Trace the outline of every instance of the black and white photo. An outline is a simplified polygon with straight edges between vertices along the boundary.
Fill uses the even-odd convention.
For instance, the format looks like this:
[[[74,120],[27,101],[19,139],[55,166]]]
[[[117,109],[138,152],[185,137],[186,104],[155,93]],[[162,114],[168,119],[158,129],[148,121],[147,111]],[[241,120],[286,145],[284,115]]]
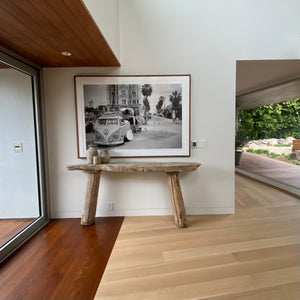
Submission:
[[[99,150],[108,148],[113,157],[135,157],[158,156],[190,156],[190,75],[170,75],[166,76],[75,76],[78,147],[78,158],[84,158],[89,145],[96,144]]]

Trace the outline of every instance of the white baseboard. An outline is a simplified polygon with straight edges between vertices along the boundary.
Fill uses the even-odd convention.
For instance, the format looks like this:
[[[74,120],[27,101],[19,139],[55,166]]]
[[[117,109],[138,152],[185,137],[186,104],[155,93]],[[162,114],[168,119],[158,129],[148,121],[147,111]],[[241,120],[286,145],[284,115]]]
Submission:
[[[173,210],[169,208],[160,208],[156,209],[119,209],[121,210],[116,209],[111,211],[103,210],[97,210],[96,217],[113,216],[139,216],[162,215],[173,215]],[[216,207],[218,208],[210,207],[197,207],[195,208],[186,208],[187,214],[190,215],[204,215],[225,214],[234,214],[234,207]],[[82,211],[59,211],[51,213],[51,218],[81,218]]]

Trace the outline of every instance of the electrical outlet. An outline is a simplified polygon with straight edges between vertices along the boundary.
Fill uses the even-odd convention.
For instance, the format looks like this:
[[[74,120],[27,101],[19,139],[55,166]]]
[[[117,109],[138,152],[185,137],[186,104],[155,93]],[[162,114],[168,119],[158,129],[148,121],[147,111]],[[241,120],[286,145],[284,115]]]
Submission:
[[[114,210],[114,203],[112,202],[107,202],[107,210],[111,211]]]
[[[192,143],[192,148],[197,148],[197,140],[193,140]]]

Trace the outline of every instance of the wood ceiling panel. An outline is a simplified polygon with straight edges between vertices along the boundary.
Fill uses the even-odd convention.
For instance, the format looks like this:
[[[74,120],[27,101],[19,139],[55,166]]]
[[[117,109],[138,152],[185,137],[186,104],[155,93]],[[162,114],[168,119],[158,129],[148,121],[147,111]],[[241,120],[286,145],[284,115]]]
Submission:
[[[29,41],[25,40],[19,33],[17,36],[17,31],[12,32],[10,29],[10,32],[6,32],[3,28],[1,22],[1,18],[0,20],[1,36],[1,45],[16,52],[17,52],[17,49],[22,49],[22,52],[18,52],[18,53],[27,58],[35,62],[35,58],[39,56],[41,52],[40,48],[36,50],[34,48],[35,44],[29,43]]]
[[[25,1],[13,0],[0,0],[0,43],[5,47],[44,67],[65,67],[88,66],[121,66],[99,29],[81,0],[29,0]],[[72,52],[72,56],[66,57],[60,54],[64,51]]]
[[[21,1],[11,0],[17,5],[22,5],[21,9],[25,12],[27,19],[23,21],[25,21],[30,27],[33,33],[43,40],[46,39],[49,44],[54,52],[52,55],[60,59],[60,53],[65,50],[67,46],[72,47],[74,56],[75,56],[81,52],[77,50],[76,44],[72,45],[66,43],[63,33],[56,29],[57,20],[60,20],[54,12],[53,14],[50,8],[44,11],[45,15],[41,14],[38,9],[31,5],[30,1],[24,1],[24,3],[20,2]],[[61,28],[65,28],[65,24],[62,24]],[[53,26],[51,26],[51,17],[53,22]],[[57,49],[61,49],[62,50],[58,53]],[[20,17],[22,21],[22,16],[20,13]],[[65,32],[69,36],[69,32]],[[50,15],[50,22],[48,19]],[[38,45],[42,45],[37,42]],[[40,5],[43,6],[43,4]]]
[[[51,1],[47,1],[49,5],[51,5],[52,9],[56,11],[57,14],[61,13],[64,15],[65,19],[64,19],[66,28],[67,27],[69,27],[74,34],[74,39],[78,41],[80,43],[84,45],[88,44],[89,45],[89,49],[93,55],[98,56],[99,60],[102,61],[104,60],[104,56],[101,51],[99,53],[99,48],[97,44],[95,44],[93,40],[89,35],[85,28],[85,24],[81,25],[80,23],[80,19],[85,15],[80,14],[78,18],[75,17],[71,10],[66,4],[64,1],[60,0],[49,0]],[[73,5],[75,5],[76,1],[72,1]],[[73,24],[70,27],[69,24]]]
[[[0,22],[0,26],[7,31],[7,39],[11,39],[16,43],[21,46],[24,41],[29,47],[28,50],[32,49],[36,55],[39,51],[41,57],[41,53],[46,53],[52,57],[56,57],[57,53],[54,48],[48,45],[52,45],[51,41],[47,41],[39,36],[33,31],[29,29],[28,24],[22,23],[19,19],[18,13],[14,16],[13,16],[3,8],[3,4],[0,0],[0,16],[1,14]],[[25,19],[28,16],[24,16]]]
[[[64,0],[67,4],[70,10],[72,10],[72,11],[76,18],[83,28],[85,28],[86,32],[93,41],[94,41],[95,45],[97,45],[102,42],[100,37],[97,33],[98,27],[93,25],[95,24],[95,23],[90,13],[87,10],[87,14],[82,15],[81,10],[82,12],[81,3],[82,2],[79,2],[71,0]],[[109,50],[108,48],[104,48],[102,52],[102,53],[105,58],[109,57]]]
[[[48,30],[46,34],[51,38],[53,38],[59,41],[57,49],[61,49],[58,51],[56,51],[58,57],[61,59],[61,52],[66,51],[72,52],[72,56],[64,59],[71,62],[75,60],[82,64],[93,65],[93,63],[101,64],[101,61],[97,57],[93,55],[86,43],[83,43],[78,37],[69,24],[72,24],[60,17],[65,14],[62,12],[57,12],[45,1],[42,3],[38,3],[34,0],[28,0],[31,1],[34,8],[38,10],[45,20],[47,20],[48,25],[46,24]]]

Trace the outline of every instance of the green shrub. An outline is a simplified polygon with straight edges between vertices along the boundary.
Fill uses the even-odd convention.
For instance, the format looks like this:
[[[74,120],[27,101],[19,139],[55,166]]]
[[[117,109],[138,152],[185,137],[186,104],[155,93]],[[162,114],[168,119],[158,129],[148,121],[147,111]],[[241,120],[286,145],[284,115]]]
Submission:
[[[249,148],[245,151],[252,153],[260,154],[264,154],[269,155],[269,151],[268,150],[260,149],[255,149]]]
[[[281,157],[285,159],[283,160],[288,160],[289,162],[294,164],[296,165],[300,165],[300,161],[296,160],[293,160],[291,156],[291,154],[282,154]]]
[[[278,157],[280,155],[273,152],[272,151],[269,155],[269,157],[274,158]]]
[[[289,147],[293,144],[289,143],[291,144],[276,144],[275,147]]]
[[[269,138],[284,138],[291,136],[300,139],[300,98],[296,99],[274,104],[239,111],[239,122],[238,126],[239,130],[242,134],[247,135],[250,140],[255,140]]]
[[[245,151],[252,153],[261,154],[265,154],[269,156],[271,158],[281,158],[283,160],[287,161],[296,165],[300,165],[300,161],[292,159],[291,154],[282,154],[280,155],[273,152],[270,153],[268,150],[260,149],[255,149],[249,148]]]
[[[292,160],[291,155],[292,154],[282,154],[283,157],[289,160]]]
[[[258,149],[254,150],[254,153],[260,154],[264,154],[269,155],[269,151],[264,149]]]
[[[235,148],[236,150],[240,149],[249,141],[249,137],[247,133],[246,132],[242,130],[238,130],[236,133],[235,140]]]

